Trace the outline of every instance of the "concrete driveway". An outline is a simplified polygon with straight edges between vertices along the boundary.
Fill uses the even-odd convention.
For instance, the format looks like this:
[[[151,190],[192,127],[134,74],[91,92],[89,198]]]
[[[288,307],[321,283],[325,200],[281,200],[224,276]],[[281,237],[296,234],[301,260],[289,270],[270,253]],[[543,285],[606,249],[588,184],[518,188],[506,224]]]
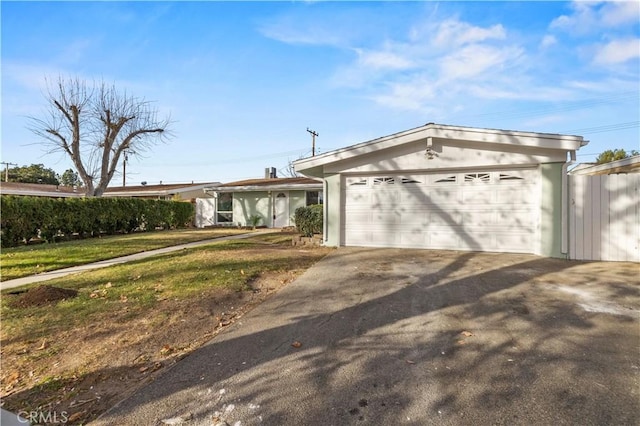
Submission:
[[[640,265],[628,263],[574,262],[521,255],[414,250],[340,248],[328,256],[293,283],[242,318],[218,337],[168,370],[164,375],[112,409],[93,424],[145,425],[168,424],[209,425],[368,425],[553,424],[640,424]]]

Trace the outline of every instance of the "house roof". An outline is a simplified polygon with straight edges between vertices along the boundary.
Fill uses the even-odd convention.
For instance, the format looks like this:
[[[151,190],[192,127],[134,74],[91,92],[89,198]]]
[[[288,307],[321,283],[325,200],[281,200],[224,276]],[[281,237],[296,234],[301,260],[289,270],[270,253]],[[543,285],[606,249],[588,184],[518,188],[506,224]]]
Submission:
[[[179,193],[197,190],[202,190],[207,186],[219,184],[219,182],[212,182],[208,183],[191,183],[130,186],[122,187],[108,187],[103,196],[110,197],[143,197],[168,196]],[[85,196],[83,188],[77,188],[52,185],[9,182],[2,182],[0,185],[0,194],[7,195],[37,196],[58,197],[81,197]]]
[[[317,190],[322,189],[322,181],[320,180],[303,177],[295,177],[291,178],[275,178],[253,179],[244,180],[209,186],[205,189],[205,192],[239,192],[289,190]]]
[[[307,170],[370,153],[421,140],[426,140],[429,144],[433,139],[446,140],[453,144],[457,141],[472,142],[480,145],[484,144],[505,145],[535,148],[553,149],[565,151],[574,151],[589,143],[579,136],[495,129],[465,127],[431,123],[426,125],[375,139],[332,151],[319,155],[298,160],[294,162],[294,166],[297,171]]]
[[[206,187],[219,184],[221,182],[209,182],[207,183],[187,183],[169,184],[147,185],[143,185],[119,187],[108,187],[105,192],[105,196],[117,197],[120,196],[126,197],[137,196],[166,196],[197,190],[202,190]]]
[[[68,187],[56,185],[27,183],[9,182],[2,182],[0,185],[0,194],[5,195],[39,196],[52,197],[83,197],[84,195],[82,188],[75,189],[72,187]]]
[[[631,173],[640,173],[640,155],[631,157],[603,164],[587,165],[578,166],[569,173],[574,175],[603,175],[608,174]]]

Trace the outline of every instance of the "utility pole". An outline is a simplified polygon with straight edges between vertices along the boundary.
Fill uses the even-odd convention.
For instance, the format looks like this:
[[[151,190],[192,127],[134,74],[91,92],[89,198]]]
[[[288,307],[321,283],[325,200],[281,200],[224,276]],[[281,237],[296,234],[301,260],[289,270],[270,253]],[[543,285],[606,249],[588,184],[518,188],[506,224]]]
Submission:
[[[315,156],[315,138],[320,135],[316,132],[307,128],[307,132],[309,132],[312,136],[312,156]]]
[[[128,155],[127,151],[124,151],[123,170],[123,182],[122,186],[125,187],[126,185],[126,164],[128,159]]]
[[[2,164],[6,166],[5,169],[5,182],[8,182],[9,170],[9,166],[12,165],[17,166],[17,164],[16,163],[4,162],[0,162],[0,164]]]

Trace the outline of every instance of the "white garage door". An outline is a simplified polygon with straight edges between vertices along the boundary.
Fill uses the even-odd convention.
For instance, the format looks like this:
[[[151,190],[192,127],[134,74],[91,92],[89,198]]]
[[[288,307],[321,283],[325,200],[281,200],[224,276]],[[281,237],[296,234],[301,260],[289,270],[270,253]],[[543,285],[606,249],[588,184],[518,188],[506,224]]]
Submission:
[[[442,173],[434,174],[349,176],[344,178],[343,186],[344,214],[342,240],[346,246],[400,247],[532,253],[539,244],[539,174],[536,169]]]

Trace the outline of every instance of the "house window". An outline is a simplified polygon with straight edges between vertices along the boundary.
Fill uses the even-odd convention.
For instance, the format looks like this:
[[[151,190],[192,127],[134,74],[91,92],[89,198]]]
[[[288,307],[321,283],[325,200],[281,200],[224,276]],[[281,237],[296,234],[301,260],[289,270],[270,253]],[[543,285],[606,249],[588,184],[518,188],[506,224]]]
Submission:
[[[219,193],[217,200],[217,223],[228,223],[233,222],[233,198],[232,193]]]
[[[306,206],[318,204],[323,204],[323,195],[321,191],[307,191],[306,194]]]

